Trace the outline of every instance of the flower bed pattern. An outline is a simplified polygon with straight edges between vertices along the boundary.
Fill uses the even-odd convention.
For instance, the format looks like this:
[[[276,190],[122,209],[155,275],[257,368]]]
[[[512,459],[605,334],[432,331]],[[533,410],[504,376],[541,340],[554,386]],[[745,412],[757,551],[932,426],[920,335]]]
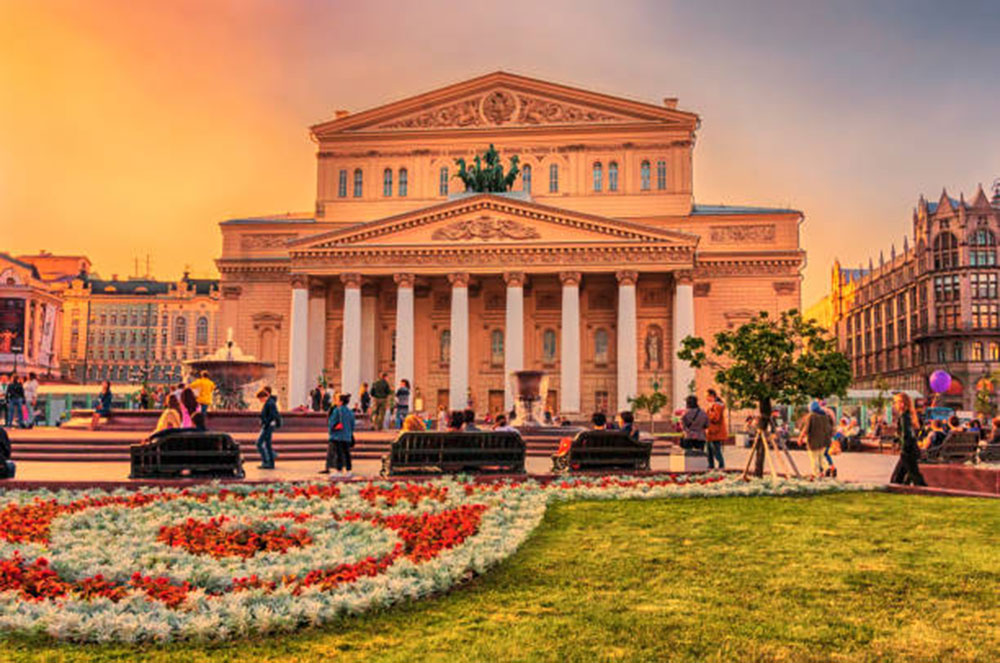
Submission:
[[[551,499],[617,499],[818,493],[849,488],[836,482],[776,481],[745,482],[718,474],[635,477],[584,477],[561,480],[475,482],[451,479],[414,483],[286,484],[127,491],[7,491],[0,501],[0,630],[45,633],[57,638],[81,641],[162,641],[174,639],[227,639],[254,633],[282,632],[328,622],[338,617],[442,592],[511,555],[538,525]]]

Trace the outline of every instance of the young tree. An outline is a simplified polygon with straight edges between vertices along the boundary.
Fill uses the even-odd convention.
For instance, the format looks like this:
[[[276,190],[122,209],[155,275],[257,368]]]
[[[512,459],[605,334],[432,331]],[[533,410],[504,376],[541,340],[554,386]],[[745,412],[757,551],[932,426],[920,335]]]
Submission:
[[[640,394],[634,397],[629,397],[629,402],[633,413],[637,410],[644,410],[649,414],[650,420],[651,433],[655,434],[655,424],[654,417],[659,412],[668,404],[668,397],[660,391],[660,383],[656,377],[652,383],[653,389],[652,393],[646,394]]]
[[[796,310],[789,310],[774,319],[763,311],[733,331],[726,330],[716,334],[711,349],[701,337],[688,336],[683,340],[677,357],[696,369],[706,366],[715,370],[715,380],[729,395],[737,408],[758,408],[762,433],[768,435],[773,406],[778,403],[793,405],[801,404],[812,398],[825,398],[834,394],[843,396],[851,380],[850,366],[846,357],[836,349],[836,341],[814,321],[804,319]],[[751,452],[755,457],[754,476],[762,476],[764,468],[764,450],[757,439]]]
[[[875,383],[876,395],[867,401],[867,404],[872,410],[879,420],[884,419],[886,408],[891,402],[891,395],[888,382],[884,377],[880,377]]]

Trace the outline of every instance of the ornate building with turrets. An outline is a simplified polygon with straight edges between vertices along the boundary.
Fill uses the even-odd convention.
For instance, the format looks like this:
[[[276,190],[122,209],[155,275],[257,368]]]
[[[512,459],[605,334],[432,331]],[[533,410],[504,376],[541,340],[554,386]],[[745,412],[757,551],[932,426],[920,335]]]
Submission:
[[[953,377],[951,389],[942,397],[946,405],[971,411],[975,398],[975,383],[984,375],[1000,368],[1000,326],[998,288],[1000,273],[997,256],[997,238],[1000,233],[1000,180],[994,184],[991,199],[980,185],[971,200],[951,198],[945,190],[937,202],[928,202],[922,195],[913,214],[912,246],[907,236],[900,254],[893,247],[887,260],[883,252],[877,263],[870,259],[868,266],[849,269],[834,261],[830,294],[809,311],[815,318],[828,324],[839,338],[840,348],[850,357],[856,388],[871,388],[887,384],[889,388],[927,391],[928,377],[934,370],[945,370]]]

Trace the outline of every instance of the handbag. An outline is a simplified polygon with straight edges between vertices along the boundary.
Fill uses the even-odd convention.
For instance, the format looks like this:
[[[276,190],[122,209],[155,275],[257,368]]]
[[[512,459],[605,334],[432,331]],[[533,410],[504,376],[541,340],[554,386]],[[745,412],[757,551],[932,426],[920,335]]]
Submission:
[[[348,448],[354,448],[354,447],[356,443],[355,437],[352,433],[352,435],[348,444]]]

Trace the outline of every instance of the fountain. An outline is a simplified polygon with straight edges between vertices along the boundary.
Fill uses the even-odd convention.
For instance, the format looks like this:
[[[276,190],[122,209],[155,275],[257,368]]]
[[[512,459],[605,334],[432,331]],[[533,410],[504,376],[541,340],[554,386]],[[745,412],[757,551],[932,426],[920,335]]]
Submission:
[[[536,370],[518,370],[511,373],[515,397],[515,422],[518,427],[524,429],[536,429],[546,424],[541,420],[543,395],[547,391],[547,378],[544,371]]]
[[[248,398],[246,392],[259,390],[260,384],[274,369],[274,363],[259,361],[253,356],[244,354],[233,340],[233,330],[229,327],[225,345],[212,354],[193,360],[183,361],[190,374],[197,374],[204,370],[216,384],[217,406],[223,410],[246,410],[252,398]]]

